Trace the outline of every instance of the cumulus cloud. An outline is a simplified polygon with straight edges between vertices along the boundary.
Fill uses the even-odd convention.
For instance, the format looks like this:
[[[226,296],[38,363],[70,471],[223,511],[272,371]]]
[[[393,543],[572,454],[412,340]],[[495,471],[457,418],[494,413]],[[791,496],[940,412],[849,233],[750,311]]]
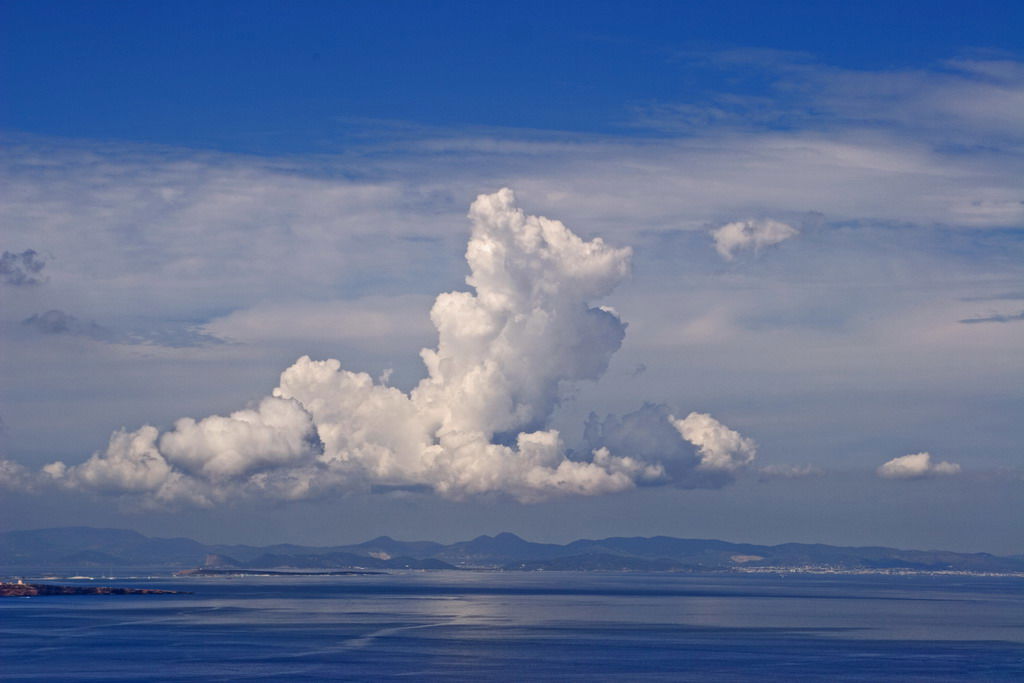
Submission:
[[[798,234],[798,230],[785,223],[769,219],[732,222],[715,229],[711,232],[717,252],[726,260],[733,260],[736,251],[746,249],[753,249],[757,251],[765,247],[780,243]]]
[[[408,394],[364,373],[345,370],[337,359],[316,361],[304,356],[281,374],[279,385],[254,408],[198,420],[183,418],[162,435],[152,426],[115,432],[107,448],[76,467],[54,462],[43,471],[51,480],[66,486],[104,492],[147,494],[157,501],[186,500],[207,505],[245,492],[293,500],[332,491],[425,487],[450,500],[497,493],[526,503],[561,495],[591,495],[618,491],[645,484],[676,482],[685,486],[720,485],[755,457],[755,444],[707,415],[694,413],[678,421],[663,407],[647,406],[624,420],[590,432],[591,448],[580,454],[567,449],[559,432],[547,425],[565,390],[572,383],[600,378],[625,337],[626,325],[612,308],[590,304],[610,293],[630,272],[631,250],[609,246],[600,237],[586,242],[558,221],[526,214],[516,206],[513,193],[508,189],[478,197],[469,210],[474,229],[466,250],[471,290],[439,294],[429,314],[438,335],[437,347],[420,351],[428,375]],[[644,432],[655,443],[637,444]]]
[[[960,472],[960,465],[946,461],[932,464],[931,456],[928,452],[916,453],[895,458],[881,465],[876,471],[877,476],[888,479],[917,479],[940,475],[954,475]]]
[[[660,404],[646,403],[640,409],[621,416],[609,415],[602,419],[592,412],[587,421],[584,431],[584,443],[587,449],[606,448],[615,453],[627,453],[643,461],[660,463],[664,470],[664,479],[655,483],[670,482],[679,488],[716,488],[733,481],[737,472],[752,461],[757,453],[755,444],[706,414],[692,413],[685,419],[676,419],[668,407]]]
[[[34,249],[29,249],[19,253],[4,251],[0,258],[0,282],[13,286],[34,286],[42,283],[44,279],[41,273],[45,266],[45,262]]]
[[[698,448],[700,460],[698,468],[704,470],[733,472],[752,462],[756,455],[756,443],[751,439],[743,437],[738,433],[707,414],[693,412],[683,419],[678,419],[670,415],[668,419],[683,438]]]
[[[188,473],[215,481],[247,474],[262,468],[275,467],[305,460],[319,452],[321,447],[311,417],[296,401],[267,397],[254,409],[238,411],[227,417],[213,416],[197,421],[190,418],[182,418],[175,423],[173,430],[163,435],[160,441],[160,450],[168,461]]]
[[[43,475],[65,486],[107,493],[150,493],[157,502],[183,499],[202,505],[222,500],[245,486],[266,487],[266,476],[257,476],[264,470],[306,462],[321,451],[321,446],[309,414],[294,401],[267,397],[256,408],[234,412],[229,416],[212,416],[198,421],[188,418],[178,419],[173,429],[161,435],[156,428],[148,425],[134,431],[118,430],[112,435],[105,451],[97,453],[80,465],[69,467],[60,461],[44,466]]]
[[[32,490],[35,478],[34,474],[22,465],[16,462],[6,459],[0,458],[0,489],[6,489],[12,491],[27,491]]]

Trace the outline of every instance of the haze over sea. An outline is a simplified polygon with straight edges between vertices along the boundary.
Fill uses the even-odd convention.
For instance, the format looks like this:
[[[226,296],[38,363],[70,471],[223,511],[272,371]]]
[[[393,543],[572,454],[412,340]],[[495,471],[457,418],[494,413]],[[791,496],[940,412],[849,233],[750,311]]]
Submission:
[[[276,677],[292,680],[375,680],[398,677],[415,680],[789,680],[1020,680],[1024,673],[1024,579],[1008,577],[749,575],[617,572],[528,572],[438,571],[338,577],[167,577],[102,581],[104,585],[157,587],[191,591],[187,596],[74,596],[0,601],[0,654],[4,681],[247,680]]]

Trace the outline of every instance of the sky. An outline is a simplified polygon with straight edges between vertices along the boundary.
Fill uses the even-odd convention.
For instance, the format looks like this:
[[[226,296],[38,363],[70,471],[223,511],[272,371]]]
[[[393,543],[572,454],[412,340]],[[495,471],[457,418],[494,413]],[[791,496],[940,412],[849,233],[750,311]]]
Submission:
[[[463,2],[2,2],[0,17],[0,530],[86,524],[217,542],[337,544],[380,536],[451,541],[508,530],[537,541],[657,534],[761,543],[804,541],[1024,554],[1024,105],[1024,6],[1014,2],[649,2],[547,2],[502,6]]]

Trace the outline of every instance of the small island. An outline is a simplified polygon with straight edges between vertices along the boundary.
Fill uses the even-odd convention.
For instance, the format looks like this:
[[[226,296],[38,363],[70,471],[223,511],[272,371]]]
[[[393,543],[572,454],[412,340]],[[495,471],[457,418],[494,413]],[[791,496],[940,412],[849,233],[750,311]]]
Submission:
[[[183,594],[186,592],[159,589],[139,588],[128,588],[101,586],[74,586],[26,583],[20,580],[16,582],[0,582],[0,597],[26,597],[60,595],[162,595]]]

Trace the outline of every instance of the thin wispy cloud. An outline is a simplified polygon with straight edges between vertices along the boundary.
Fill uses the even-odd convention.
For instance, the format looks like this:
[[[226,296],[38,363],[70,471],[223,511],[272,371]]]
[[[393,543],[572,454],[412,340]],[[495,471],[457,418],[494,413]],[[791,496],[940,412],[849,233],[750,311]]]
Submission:
[[[99,324],[91,320],[83,320],[67,312],[56,309],[52,309],[43,313],[34,314],[21,321],[22,325],[44,335],[78,337],[100,342],[133,346],[161,346],[174,348],[224,344],[225,339],[200,331],[196,325],[175,325],[155,327],[151,326],[140,329],[115,330]]]
[[[35,314],[23,320],[22,324],[43,334],[80,336],[101,341],[111,341],[114,335],[112,331],[99,325],[93,321],[83,321],[72,315],[60,310],[53,309],[41,314]]]
[[[977,55],[949,59],[929,67],[872,70],[839,67],[822,62],[806,53],[770,49],[740,48],[728,50],[679,53],[677,63],[714,72],[741,85],[737,92],[705,92],[697,102],[659,102],[637,110],[636,125],[669,131],[690,132],[710,128],[834,130],[852,126],[879,129],[896,127],[915,138],[940,138],[946,140],[989,139],[1020,140],[1024,124],[1024,67],[1011,56]],[[749,94],[752,82],[762,94]]]
[[[958,322],[965,324],[992,323],[1000,323],[1019,322],[1024,321],[1024,311],[1014,314],[994,314],[986,316],[962,319]]]
[[[960,300],[968,302],[987,301],[1010,300],[1019,300],[1024,299],[1024,291],[1015,291],[1013,292],[1003,292],[979,296],[964,297]]]
[[[761,481],[769,481],[779,479],[787,480],[794,479],[799,479],[824,476],[825,472],[822,468],[817,466],[808,464],[802,465],[785,465],[776,464],[763,466],[758,469],[758,479]]]

